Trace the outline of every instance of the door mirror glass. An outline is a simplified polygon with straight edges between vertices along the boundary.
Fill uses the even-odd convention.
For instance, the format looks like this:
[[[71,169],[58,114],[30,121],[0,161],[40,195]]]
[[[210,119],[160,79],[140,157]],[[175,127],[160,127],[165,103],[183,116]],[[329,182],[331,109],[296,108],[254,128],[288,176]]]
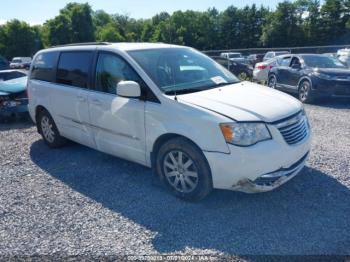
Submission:
[[[141,95],[141,90],[140,86],[137,82],[131,81],[120,81],[117,85],[116,89],[116,93],[118,96],[132,98],[139,98]]]

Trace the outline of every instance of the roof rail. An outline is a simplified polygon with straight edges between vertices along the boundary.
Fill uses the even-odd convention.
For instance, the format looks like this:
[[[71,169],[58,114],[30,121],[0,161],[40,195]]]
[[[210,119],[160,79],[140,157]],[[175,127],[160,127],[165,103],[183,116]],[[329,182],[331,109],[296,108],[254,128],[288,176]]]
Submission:
[[[97,45],[109,45],[112,43],[106,42],[86,42],[82,43],[73,43],[69,44],[61,45],[52,46],[52,48],[57,47],[64,47],[68,46],[66,47],[73,46],[82,46]]]

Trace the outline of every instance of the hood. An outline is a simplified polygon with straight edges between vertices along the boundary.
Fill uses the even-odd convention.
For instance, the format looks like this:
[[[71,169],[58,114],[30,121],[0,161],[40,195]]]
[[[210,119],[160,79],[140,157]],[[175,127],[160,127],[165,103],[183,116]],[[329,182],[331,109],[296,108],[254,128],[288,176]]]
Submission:
[[[256,121],[273,122],[287,117],[296,113],[302,109],[302,104],[297,100],[291,96],[276,90],[263,86],[249,82],[243,82],[239,83],[195,93],[180,95],[178,97],[178,102],[186,102],[215,112],[228,117],[237,121]]]
[[[313,70],[315,72],[317,72],[329,75],[330,76],[349,76],[350,78],[350,69],[344,68],[318,68]]]
[[[18,93],[24,91],[26,88],[27,80],[27,76],[23,77],[13,79],[6,81],[0,81],[0,91],[8,93]]]

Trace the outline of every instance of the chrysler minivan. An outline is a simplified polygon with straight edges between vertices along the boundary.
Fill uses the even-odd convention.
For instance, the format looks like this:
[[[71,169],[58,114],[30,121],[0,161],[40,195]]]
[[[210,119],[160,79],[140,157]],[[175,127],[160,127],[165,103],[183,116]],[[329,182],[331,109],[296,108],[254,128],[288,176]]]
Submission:
[[[176,196],[189,200],[198,200],[208,195],[213,188],[235,190],[249,193],[270,191],[291,179],[301,171],[309,154],[311,133],[309,123],[302,105],[298,100],[281,92],[249,82],[241,82],[230,72],[210,58],[193,48],[157,43],[88,43],[49,48],[35,54],[28,81],[29,112],[46,144],[51,148],[62,147],[68,139],[106,153],[150,167]]]

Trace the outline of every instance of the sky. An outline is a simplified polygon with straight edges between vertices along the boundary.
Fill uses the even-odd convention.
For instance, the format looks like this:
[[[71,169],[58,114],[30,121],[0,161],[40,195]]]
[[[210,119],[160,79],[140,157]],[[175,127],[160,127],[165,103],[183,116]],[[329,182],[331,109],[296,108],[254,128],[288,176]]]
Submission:
[[[0,13],[0,24],[15,18],[26,22],[32,25],[45,23],[43,22],[58,15],[60,9],[62,9],[68,2],[78,2],[83,3],[87,2],[92,6],[93,10],[98,10],[102,9],[108,13],[115,14],[115,13],[126,14],[133,18],[149,18],[162,11],[166,11],[170,14],[177,10],[187,10],[204,11],[210,7],[214,7],[221,11],[232,5],[239,7],[254,3],[259,6],[262,5],[273,8],[282,0],[215,0],[132,0],[50,0],[1,0]]]

